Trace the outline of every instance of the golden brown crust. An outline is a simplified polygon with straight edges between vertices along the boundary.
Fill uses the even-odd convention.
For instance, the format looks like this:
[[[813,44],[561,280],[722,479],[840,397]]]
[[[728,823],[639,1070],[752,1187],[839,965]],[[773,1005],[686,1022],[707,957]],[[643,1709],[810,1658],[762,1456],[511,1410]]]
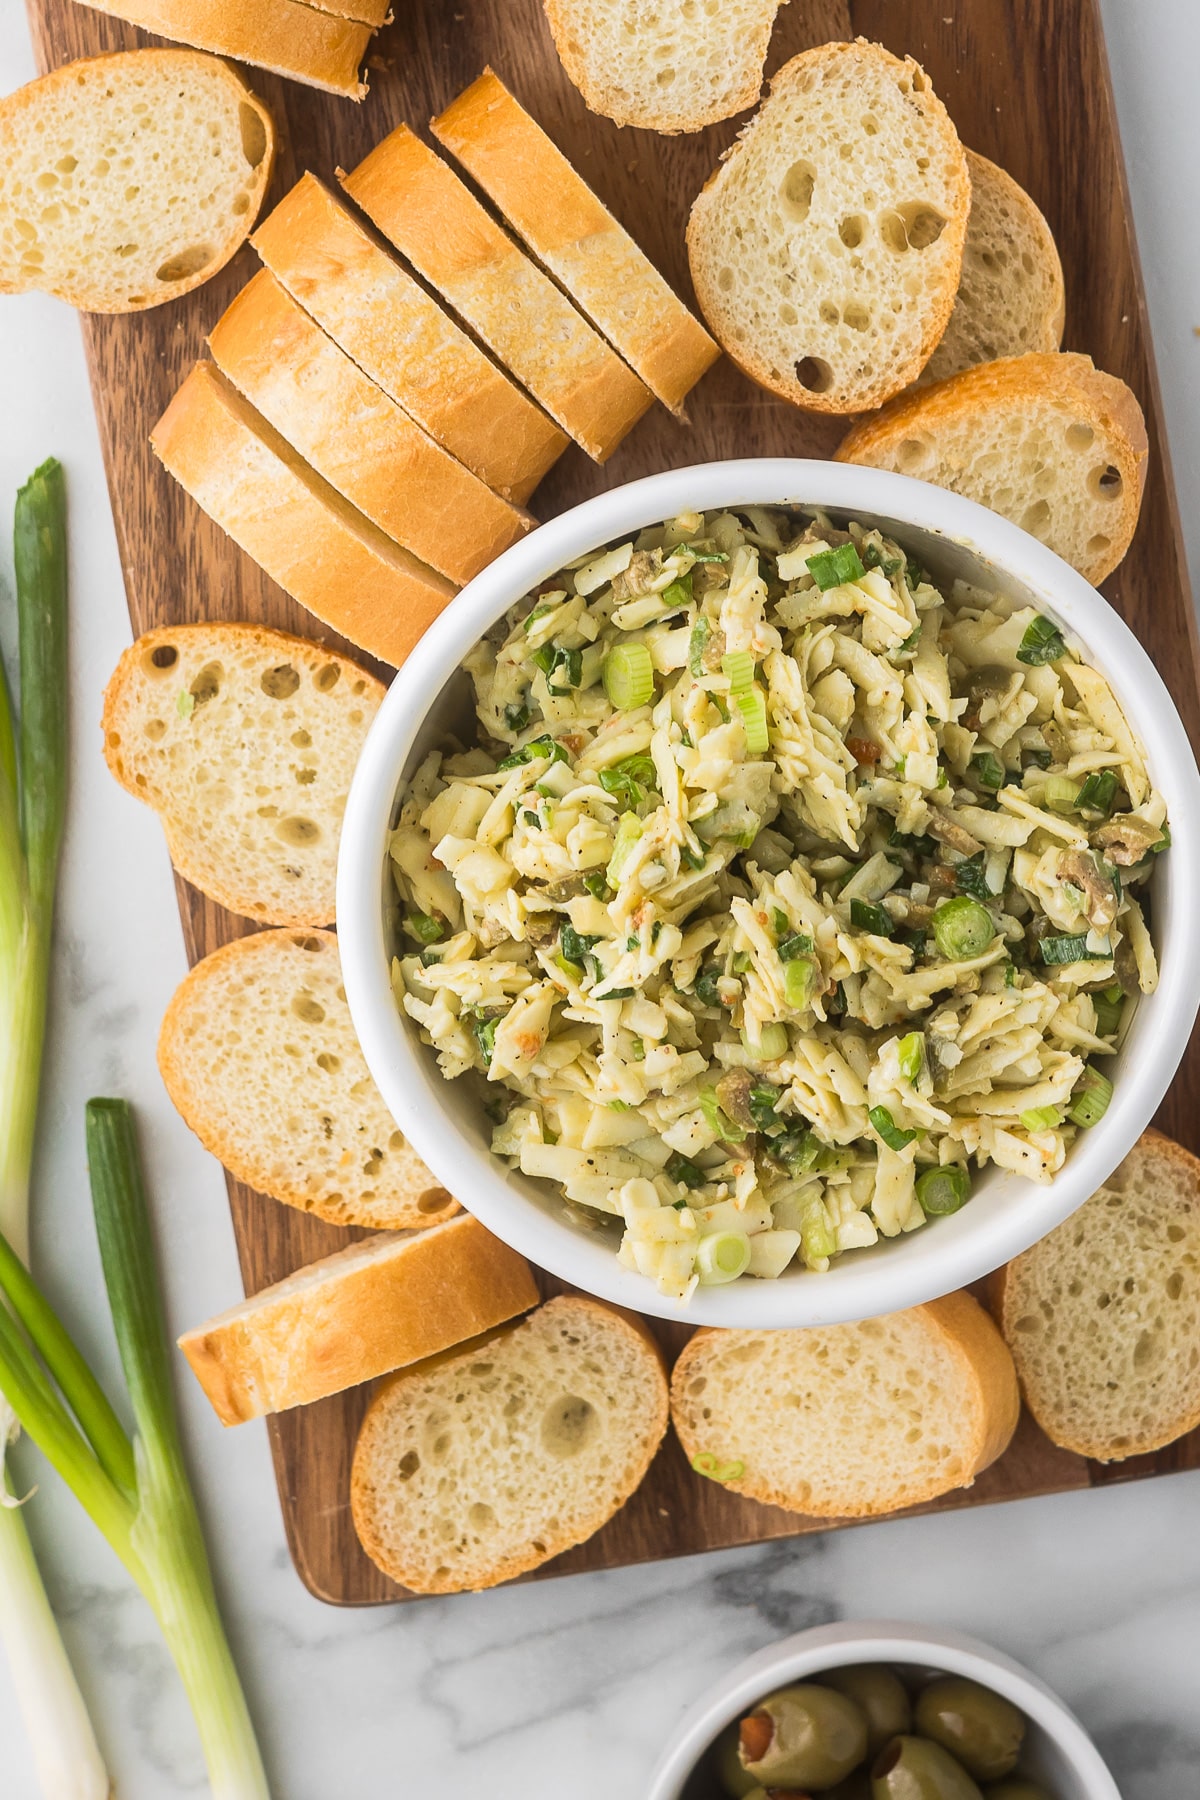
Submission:
[[[359,100],[367,93],[359,74],[373,28],[295,0],[195,0],[83,0],[86,4],[164,38],[255,65],[339,95]]]

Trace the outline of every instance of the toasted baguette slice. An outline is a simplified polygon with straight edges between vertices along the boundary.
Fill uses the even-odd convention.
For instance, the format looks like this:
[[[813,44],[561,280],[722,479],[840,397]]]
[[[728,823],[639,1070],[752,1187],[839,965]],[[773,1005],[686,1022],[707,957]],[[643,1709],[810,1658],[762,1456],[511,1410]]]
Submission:
[[[743,1473],[719,1478],[738,1494],[816,1517],[868,1518],[927,1501],[955,1488],[966,1487],[1005,1450],[1016,1428],[1020,1400],[1012,1360],[988,1313],[967,1293],[954,1293],[911,1310],[857,1323],[798,1330],[699,1330],[685,1346],[672,1377],[672,1418],[688,1459],[713,1457],[718,1466],[743,1464]]]
[[[215,623],[162,628],[143,635],[124,653],[106,688],[103,721],[105,759],[116,780],[160,814],[173,864],[187,880],[234,913],[273,925],[325,925],[334,921],[337,850],[345,801],[364,739],[386,691],[365,669],[305,639],[258,626]]]
[[[454,322],[441,307],[310,172],[306,174],[264,220],[251,240],[267,267],[366,374],[453,455],[496,492],[517,503],[525,501],[568,444],[568,439]]]
[[[971,182],[971,205],[958,290],[947,329],[921,376],[922,382],[943,379],[973,365],[1027,353],[1051,353],[1060,348],[1065,320],[1065,290],[1061,263],[1051,229],[1033,200],[1006,171],[969,149],[965,151]]]
[[[0,293],[39,288],[85,311],[110,313],[145,309],[173,299],[206,281],[231,258],[250,231],[270,178],[276,145],[272,117],[235,71],[216,59],[187,51],[157,49],[108,55],[67,64],[0,101]]]
[[[230,943],[199,962],[176,990],[163,1021],[158,1048],[159,1067],[169,1095],[190,1128],[236,1177],[259,1191],[335,1224],[388,1229],[419,1227],[448,1216],[458,1208],[395,1126],[365,1066],[344,996],[336,936],[328,931],[264,931]]]
[[[227,1426],[310,1403],[415,1362],[492,1329],[537,1305],[540,1297],[530,1265],[465,1213],[421,1232],[373,1236],[299,1270],[179,1338],[178,1343],[222,1423]]]
[[[225,375],[325,480],[393,539],[456,582],[464,584],[526,532],[534,521],[497,495],[438,444],[409,415],[372,382],[264,268],[238,294],[208,338],[214,360]]]
[[[455,592],[453,585],[386,536],[325,482],[210,364],[195,365],[151,434],[151,443],[164,465],[210,516],[267,574],[318,618],[374,656],[398,666]]]
[[[661,402],[678,412],[686,395],[721,352],[636,244],[601,203],[547,135],[488,68],[430,127],[488,196],[537,257]]]
[[[1032,533],[1096,585],[1113,570],[1127,551],[1136,527],[1146,475],[1148,443],[1141,407],[1125,382],[1095,369],[1089,357],[1073,354],[1029,355],[981,365],[902,397],[853,427],[834,455],[836,460],[900,471],[977,500]]]
[[[367,93],[359,74],[373,28],[295,0],[254,0],[252,7],[241,0],[83,0],[85,4],[162,37],[249,63],[319,88],[358,100]]]
[[[770,96],[694,202],[686,235],[694,284],[705,320],[730,356],[759,384],[810,410],[845,414],[878,405],[916,378],[946,329],[957,290],[970,201],[968,166],[952,122],[918,64],[861,41],[810,49],[786,64],[772,80]]]
[[[719,6],[686,5],[685,0],[648,4],[646,0],[544,0],[547,17],[563,67],[591,110],[627,125],[669,134],[696,131],[751,107],[758,99],[770,36],[781,0],[722,0]]]
[[[591,1536],[617,1512],[643,1479],[667,1427],[667,1384],[660,1351],[641,1321],[581,1296],[555,1298],[519,1324],[449,1356],[395,1375],[382,1384],[364,1419],[353,1462],[351,1500],[355,1526],[366,1553],[393,1579],[417,1593],[444,1593],[488,1588],[534,1568]]]
[[[402,124],[348,175],[338,171],[343,186],[364,212],[529,390],[550,416],[596,460],[604,462],[652,402],[651,393],[581,316],[552,281],[515,244],[439,157]]]
[[[1046,1435],[1059,1446],[1100,1461],[1114,1461],[1157,1450],[1200,1425],[1200,1160],[1158,1132],[1148,1129],[1104,1186],[1065,1222],[992,1278],[990,1300],[1015,1361],[1026,1404]]]

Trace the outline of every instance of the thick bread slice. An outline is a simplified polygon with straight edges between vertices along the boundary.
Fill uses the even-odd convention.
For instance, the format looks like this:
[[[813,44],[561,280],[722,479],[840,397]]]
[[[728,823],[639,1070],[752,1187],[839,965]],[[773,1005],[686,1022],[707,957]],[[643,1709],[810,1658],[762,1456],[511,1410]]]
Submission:
[[[560,60],[590,109],[623,124],[668,134],[696,131],[753,106],[759,97],[768,44],[781,0],[609,0],[543,0]]]
[[[630,236],[600,202],[544,131],[488,68],[430,127],[488,196],[537,257],[658,398],[677,412],[687,394],[721,352]]]
[[[1065,320],[1065,290],[1061,263],[1051,229],[1033,200],[1006,171],[969,149],[965,150],[971,181],[971,202],[959,285],[949,323],[920,380],[940,380],[976,364],[1031,352],[1050,353],[1060,348]]]
[[[367,93],[359,74],[372,34],[372,27],[295,0],[256,0],[249,6],[242,0],[82,0],[86,4],[162,37],[255,65],[333,93],[359,100]]]
[[[492,1329],[539,1304],[539,1292],[529,1264],[464,1212],[422,1232],[373,1236],[299,1270],[184,1335],[177,1342],[223,1424],[229,1425],[315,1401],[415,1362]]]
[[[423,1226],[457,1211],[457,1203],[438,1183],[394,1124],[365,1066],[344,996],[336,936],[328,931],[263,931],[226,945],[197,964],[177,989],[165,1016],[158,1044],[159,1068],[171,1099],[190,1128],[238,1179],[275,1198],[338,1225],[393,1229]]]
[[[123,654],[104,694],[104,756],[116,780],[160,813],[172,861],[184,878],[233,912],[273,925],[325,925],[334,921],[337,850],[346,798],[365,736],[384,696],[384,686],[358,665],[309,641],[260,626],[216,623],[163,628],[145,634]]]
[[[641,1482],[667,1428],[667,1383],[660,1351],[642,1322],[585,1297],[556,1297],[517,1325],[463,1350],[391,1377],[381,1386],[366,1415],[355,1452],[350,1495],[355,1526],[366,1553],[393,1579],[417,1593],[444,1593],[488,1588],[534,1568],[591,1536],[616,1513]]]
[[[457,325],[441,307],[310,172],[306,174],[264,220],[251,240],[267,267],[366,374],[453,455],[495,491],[518,503],[525,501],[568,444],[568,439]]]
[[[496,223],[451,169],[403,124],[349,174],[338,171],[343,187],[377,226],[525,386],[550,416],[596,460],[604,462],[653,401],[650,391],[579,314],[563,294]]]
[[[267,574],[318,618],[374,656],[398,666],[455,593],[453,585],[386,536],[323,480],[210,364],[195,365],[151,434],[151,443],[164,465],[210,516]]]
[[[496,494],[438,444],[409,415],[373,383],[264,268],[238,294],[208,338],[213,358],[224,374],[324,479],[393,539],[456,582],[464,584],[526,532],[534,522]]]
[[[971,1482],[1005,1450],[1018,1424],[1019,1394],[1012,1359],[987,1313],[968,1293],[954,1293],[908,1311],[855,1323],[799,1330],[699,1330],[684,1348],[672,1376],[672,1417],[687,1457],[712,1456],[718,1466],[741,1463],[745,1472],[722,1481],[739,1494],[815,1517],[871,1517],[918,1504]]]
[[[945,330],[958,285],[971,193],[966,161],[952,122],[918,64],[862,40],[812,49],[789,61],[772,80],[770,95],[693,205],[687,235],[694,284],[705,320],[730,356],[759,384],[811,410],[843,414],[877,406],[917,377]]]
[[[1123,381],[1095,369],[1089,357],[1068,353],[1017,357],[981,365],[902,397],[853,427],[834,455],[836,460],[900,471],[977,500],[1032,533],[1096,585],[1117,566],[1130,545],[1138,518],[1149,456],[1142,409]]]
[[[1200,1425],[1200,1160],[1155,1130],[1148,1130],[1103,1187],[1066,1221],[992,1278],[992,1305],[1014,1357],[1026,1403],[1046,1435],[1058,1445],[1099,1461],[1121,1460],[1158,1449]]]
[[[0,293],[38,288],[89,312],[125,312],[160,305],[200,285],[230,260],[251,229],[271,175],[276,142],[272,117],[235,71],[211,56],[161,49],[107,55],[67,64],[0,101]]]

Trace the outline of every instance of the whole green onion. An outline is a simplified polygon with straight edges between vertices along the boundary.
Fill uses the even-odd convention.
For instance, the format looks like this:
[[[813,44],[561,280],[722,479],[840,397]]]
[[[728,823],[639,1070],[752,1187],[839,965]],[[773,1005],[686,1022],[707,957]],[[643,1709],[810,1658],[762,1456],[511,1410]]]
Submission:
[[[1104,1115],[1113,1096],[1113,1084],[1098,1071],[1087,1065],[1076,1089],[1067,1116],[1075,1124],[1084,1128],[1093,1127]]]
[[[940,905],[934,911],[932,926],[938,948],[948,962],[968,960],[981,954],[996,936],[996,926],[988,910],[974,898],[959,896]]]
[[[944,1216],[958,1211],[970,1196],[970,1176],[968,1170],[961,1165],[953,1163],[927,1170],[918,1177],[915,1186],[917,1200],[927,1216]]]

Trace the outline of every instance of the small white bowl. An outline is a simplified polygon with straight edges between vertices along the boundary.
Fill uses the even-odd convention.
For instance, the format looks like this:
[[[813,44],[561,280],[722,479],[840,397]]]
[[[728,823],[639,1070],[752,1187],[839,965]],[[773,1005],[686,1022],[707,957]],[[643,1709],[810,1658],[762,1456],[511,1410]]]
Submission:
[[[1045,1684],[1010,1658],[969,1636],[950,1631],[935,1631],[890,1621],[843,1622],[807,1630],[769,1647],[741,1663],[703,1696],[684,1718],[653,1775],[645,1800],[725,1800],[717,1781],[708,1779],[704,1767],[706,1752],[723,1729],[779,1686],[852,1664],[875,1663],[911,1667],[919,1678],[945,1673],[968,1677],[1008,1699],[1026,1715],[1029,1727],[1021,1763],[1022,1773],[1044,1784],[1056,1800],[1121,1800],[1116,1784],[1083,1726]]]
[[[1093,1194],[1127,1153],[1160,1103],[1186,1045],[1200,998],[1200,783],[1191,746],[1165,686],[1144,650],[1105,599],[1047,548],[997,515],[956,495],[903,476],[854,466],[795,460],[760,460],[714,464],[668,472],[604,493],[537,529],[474,579],[431,627],[395,678],[364,747],[345,812],[338,869],[337,916],[346,994],[367,1063],[400,1128],[440,1179],[492,1232],[548,1271],[603,1299],[661,1317],[727,1327],[800,1327],[884,1315],[964,1286],[1030,1246]],[[489,1151],[490,1128],[467,1081],[447,1082],[393,999],[389,976],[394,899],[387,870],[387,842],[405,778],[447,727],[469,728],[471,710],[462,658],[506,610],[554,572],[585,553],[688,509],[704,511],[747,504],[785,504],[878,523],[942,578],[961,576],[1050,614],[1111,682],[1146,753],[1152,777],[1166,799],[1175,842],[1153,879],[1154,933],[1164,977],[1157,992],[1141,1001],[1121,1053],[1111,1062],[1116,1091],[1104,1119],[1077,1139],[1052,1186],[1037,1186],[993,1167],[979,1174],[968,1206],[901,1238],[846,1254],[824,1275],[792,1270],[780,1278],[699,1288],[686,1307],[659,1295],[652,1281],[620,1266],[608,1236],[573,1223],[551,1186],[508,1171]]]

